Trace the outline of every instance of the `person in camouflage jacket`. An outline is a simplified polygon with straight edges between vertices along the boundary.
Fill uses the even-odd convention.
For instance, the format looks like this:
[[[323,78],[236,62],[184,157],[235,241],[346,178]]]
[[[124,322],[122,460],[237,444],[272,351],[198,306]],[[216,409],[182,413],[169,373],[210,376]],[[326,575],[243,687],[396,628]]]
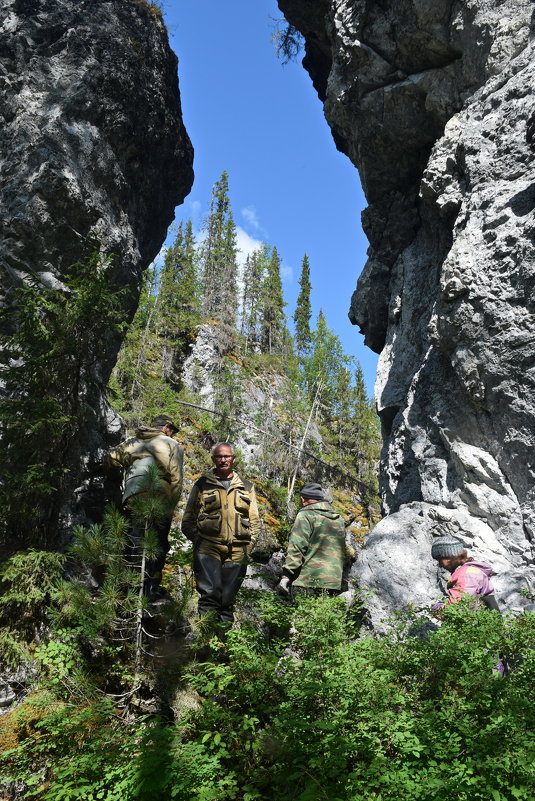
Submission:
[[[289,540],[288,551],[283,570],[283,576],[277,588],[282,595],[289,594],[291,583],[294,587],[308,590],[327,591],[331,594],[340,593],[341,587],[345,547],[345,525],[342,517],[325,498],[325,492],[319,484],[309,483],[305,484],[300,493],[302,506],[297,514]]]

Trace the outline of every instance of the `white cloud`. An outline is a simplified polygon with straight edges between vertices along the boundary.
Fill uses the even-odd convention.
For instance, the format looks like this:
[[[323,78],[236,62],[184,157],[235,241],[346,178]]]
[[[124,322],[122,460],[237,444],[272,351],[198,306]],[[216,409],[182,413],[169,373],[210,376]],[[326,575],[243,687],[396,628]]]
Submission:
[[[252,229],[256,231],[260,231],[261,229],[256,210],[254,206],[250,206],[242,209],[241,212],[242,216]]]
[[[201,205],[200,201],[190,201],[189,205],[190,207],[190,214],[192,221],[196,221],[200,215],[201,209]]]
[[[280,271],[282,280],[289,282],[293,280],[293,267],[290,266],[283,263]]]
[[[252,237],[241,227],[237,225],[236,232],[236,242],[238,251],[237,260],[239,265],[243,266],[248,255],[251,255],[254,251],[259,250],[262,246],[263,242]]]

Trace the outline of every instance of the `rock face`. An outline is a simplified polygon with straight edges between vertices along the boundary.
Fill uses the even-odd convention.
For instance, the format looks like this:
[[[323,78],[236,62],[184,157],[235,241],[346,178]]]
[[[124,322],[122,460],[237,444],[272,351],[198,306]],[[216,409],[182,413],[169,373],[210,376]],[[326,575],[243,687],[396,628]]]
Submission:
[[[535,535],[535,300],[533,151],[535,147],[535,100],[530,88],[533,82],[533,5],[525,0],[431,0],[352,0],[330,1],[278,0],[288,20],[306,36],[305,65],[313,80],[337,145],[358,167],[369,204],[362,221],[370,243],[367,261],[351,303],[350,318],[364,332],[367,344],[380,354],[375,396],[383,425],[382,492],[386,518],[372,531],[354,574],[377,595],[369,603],[375,619],[404,603],[426,604],[437,596],[442,580],[428,554],[433,535],[452,533],[496,569],[495,585],[505,609],[521,608],[520,588],[534,585],[532,541]]]
[[[240,450],[246,462],[254,462],[257,457],[262,464],[262,455],[266,442],[267,429],[273,429],[272,434],[279,429],[278,420],[284,410],[288,388],[285,377],[268,371],[258,373],[253,377],[243,366],[240,356],[235,351],[234,333],[224,324],[214,324],[203,324],[198,327],[195,340],[183,365],[181,375],[184,386],[194,395],[200,396],[202,405],[208,409],[218,411],[221,391],[217,386],[221,381],[220,374],[225,365],[232,378],[232,383],[227,383],[224,391],[228,399],[233,394],[232,414],[240,421],[232,440],[233,446]],[[322,445],[322,437],[314,420],[310,422],[306,442]]]
[[[131,317],[137,302],[142,272],[158,253],[178,205],[191,188],[193,151],[182,122],[176,57],[170,49],[165,28],[155,9],[143,0],[17,0],[0,0],[2,31],[0,35],[0,169],[1,179],[0,258],[2,295],[9,301],[14,290],[29,274],[47,286],[60,286],[66,269],[95,248],[113,256],[113,285],[131,288],[124,300],[124,319]],[[119,337],[111,337],[93,373],[99,389],[87,389],[88,413],[81,432],[73,433],[70,494],[75,486],[82,492],[111,439],[119,437],[121,426],[105,402],[102,393],[120,346]]]

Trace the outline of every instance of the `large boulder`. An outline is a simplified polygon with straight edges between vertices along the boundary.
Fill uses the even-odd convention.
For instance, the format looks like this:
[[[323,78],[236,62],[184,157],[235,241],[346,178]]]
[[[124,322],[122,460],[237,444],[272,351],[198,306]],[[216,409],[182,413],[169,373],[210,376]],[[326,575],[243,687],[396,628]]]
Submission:
[[[407,602],[428,603],[441,589],[440,577],[429,555],[433,535],[453,533],[497,568],[496,585],[506,608],[522,608],[521,588],[534,587],[532,542],[535,535],[535,423],[533,210],[535,206],[533,175],[535,100],[529,89],[533,82],[533,5],[526,0],[421,1],[322,0],[313,4],[298,0],[279,0],[280,9],[305,38],[305,62],[321,100],[336,143],[358,168],[369,205],[362,219],[371,246],[351,304],[350,317],[365,335],[367,344],[380,354],[375,396],[383,427],[381,486],[386,516],[370,536],[353,575],[377,594],[370,604],[376,618]]]

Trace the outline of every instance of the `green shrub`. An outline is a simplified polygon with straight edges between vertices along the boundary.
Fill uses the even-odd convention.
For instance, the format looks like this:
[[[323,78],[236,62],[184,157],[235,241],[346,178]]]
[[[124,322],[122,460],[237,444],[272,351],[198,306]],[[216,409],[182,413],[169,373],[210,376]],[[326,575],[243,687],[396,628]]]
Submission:
[[[534,789],[533,758],[535,719],[533,708],[535,615],[527,613],[518,619],[502,619],[499,615],[458,603],[445,610],[442,628],[425,639],[414,637],[414,614],[400,615],[388,635],[357,637],[352,620],[338,599],[304,597],[294,606],[273,599],[259,601],[249,620],[228,633],[226,641],[212,640],[212,661],[193,665],[183,680],[192,687],[201,706],[183,712],[172,726],[153,718],[120,720],[110,700],[75,706],[56,701],[3,758],[10,780],[25,783],[28,798],[124,801],[166,798],[193,801],[270,801],[311,800],[358,801],[441,801],[451,795],[458,801],[532,801]],[[512,669],[507,679],[494,672],[499,655],[507,655]],[[37,780],[29,779],[31,764],[37,765]]]
[[[31,645],[42,626],[47,614],[47,608],[55,591],[65,560],[65,556],[55,552],[31,550],[16,553],[0,566],[0,623],[2,630],[0,637],[0,661],[13,667],[31,658]]]
[[[535,651],[529,648],[535,631],[535,616],[529,614],[518,620],[502,620],[500,616],[458,605],[447,610],[443,627],[424,641],[407,635],[407,626],[398,626],[395,635],[354,640],[349,622],[336,599],[304,599],[293,613],[289,652],[282,652],[283,643],[261,644],[252,630],[232,633],[228,643],[229,664],[216,664],[198,674],[195,686],[206,699],[194,725],[198,736],[218,732],[230,753],[229,762],[261,798],[289,799],[422,799],[436,801],[455,788],[455,797],[461,801],[472,799],[529,799],[533,792],[533,757],[535,713],[525,700],[532,696],[535,676]],[[506,654],[517,665],[506,680],[494,672],[499,654]]]

